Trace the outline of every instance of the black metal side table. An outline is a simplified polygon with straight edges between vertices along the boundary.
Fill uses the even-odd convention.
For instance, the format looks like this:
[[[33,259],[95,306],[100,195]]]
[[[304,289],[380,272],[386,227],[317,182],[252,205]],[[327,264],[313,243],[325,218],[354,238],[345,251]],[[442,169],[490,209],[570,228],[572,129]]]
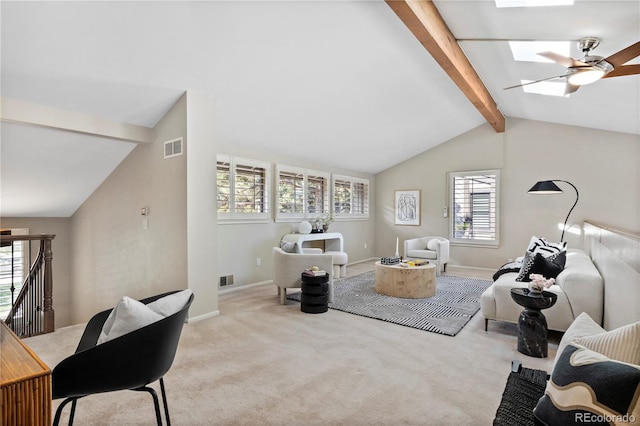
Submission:
[[[525,308],[520,314],[518,324],[518,351],[529,356],[541,358],[547,357],[548,347],[547,332],[548,332],[546,319],[540,310],[552,307],[557,302],[557,296],[555,293],[544,291],[540,293],[532,292],[526,288],[511,288],[511,296],[514,301]]]

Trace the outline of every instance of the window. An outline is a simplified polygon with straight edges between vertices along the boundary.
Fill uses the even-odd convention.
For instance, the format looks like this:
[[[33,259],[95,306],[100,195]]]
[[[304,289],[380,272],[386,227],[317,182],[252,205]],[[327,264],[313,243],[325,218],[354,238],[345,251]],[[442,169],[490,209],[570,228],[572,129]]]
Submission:
[[[278,165],[276,173],[277,175],[277,199],[276,220],[289,220],[314,219],[329,211],[329,174],[322,172],[282,165]]]
[[[228,156],[220,155],[217,158],[217,215],[219,220],[233,221],[238,220],[267,220],[269,213],[270,173],[270,164],[265,162]]]
[[[498,234],[498,196],[499,170],[490,170],[488,171],[466,172],[450,173],[450,198],[451,202],[450,209],[450,241],[459,243],[495,246],[499,245]]]
[[[28,269],[28,249],[27,244],[23,241],[11,242],[0,244],[0,320],[5,320],[12,307],[13,302],[20,292]],[[2,235],[28,235],[28,229],[1,230]]]
[[[335,175],[333,182],[333,192],[334,213],[337,218],[369,218],[369,181],[364,179]]]

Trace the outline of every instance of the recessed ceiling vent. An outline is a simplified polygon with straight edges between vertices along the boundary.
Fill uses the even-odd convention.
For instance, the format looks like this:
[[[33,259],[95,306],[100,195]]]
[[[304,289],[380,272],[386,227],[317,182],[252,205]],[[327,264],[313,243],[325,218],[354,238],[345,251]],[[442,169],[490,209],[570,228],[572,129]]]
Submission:
[[[165,159],[178,156],[183,155],[183,138],[181,137],[168,141],[164,142],[164,157]]]

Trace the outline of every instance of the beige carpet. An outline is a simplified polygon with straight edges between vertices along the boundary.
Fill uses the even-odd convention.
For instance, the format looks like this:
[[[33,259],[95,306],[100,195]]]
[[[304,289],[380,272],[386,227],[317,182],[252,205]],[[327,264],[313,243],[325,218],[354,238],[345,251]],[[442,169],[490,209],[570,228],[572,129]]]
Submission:
[[[220,317],[185,325],[174,365],[165,378],[172,423],[180,425],[490,425],[494,417],[510,370],[511,359],[520,359],[526,367],[550,370],[560,335],[550,335],[549,359],[530,358],[517,352],[516,326],[492,321],[485,333],[483,316],[479,311],[457,336],[450,337],[333,310],[320,314],[303,314],[298,303],[289,300],[287,306],[279,305],[274,286],[260,286],[220,295]],[[80,399],[76,415],[76,425],[153,425],[155,421],[151,399],[147,393],[124,391]],[[61,329],[51,334],[24,340],[52,368],[61,360],[73,353],[84,327],[79,325]],[[67,406],[62,422],[66,422],[69,411]],[[56,400],[53,405],[55,410],[61,400]]]

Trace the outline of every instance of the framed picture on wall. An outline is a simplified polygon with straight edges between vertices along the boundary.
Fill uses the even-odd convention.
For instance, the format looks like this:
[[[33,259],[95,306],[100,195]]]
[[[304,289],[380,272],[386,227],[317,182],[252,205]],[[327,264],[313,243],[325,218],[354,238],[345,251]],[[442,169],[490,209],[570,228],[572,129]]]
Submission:
[[[420,190],[395,190],[395,225],[407,225],[420,226]]]

